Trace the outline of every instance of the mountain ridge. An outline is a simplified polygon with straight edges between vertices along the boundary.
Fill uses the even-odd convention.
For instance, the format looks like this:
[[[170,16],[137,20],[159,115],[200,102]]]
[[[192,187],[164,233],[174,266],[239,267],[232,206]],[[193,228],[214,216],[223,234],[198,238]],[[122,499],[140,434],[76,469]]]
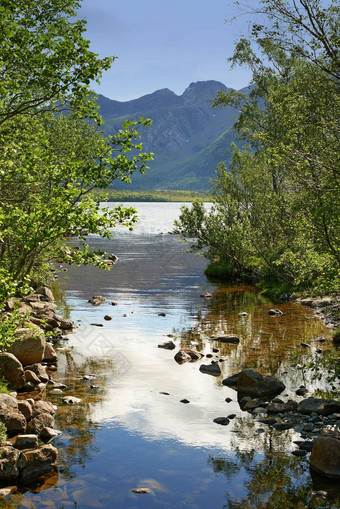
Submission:
[[[229,161],[230,157],[223,143],[230,145],[235,139],[232,127],[238,114],[233,108],[227,107],[220,110],[211,108],[211,101],[216,95],[218,90],[226,91],[231,90],[221,82],[210,80],[191,83],[180,96],[167,88],[161,89],[133,100],[122,102],[99,95],[97,102],[104,121],[104,133],[111,134],[118,131],[125,120],[137,120],[141,117],[152,119],[153,124],[150,130],[145,128],[140,131],[144,150],[154,152],[154,158],[146,175],[134,174],[130,185],[120,184],[114,187],[121,189],[139,190],[180,189],[198,191],[206,191],[210,188],[209,179],[214,176],[216,165],[222,160]]]

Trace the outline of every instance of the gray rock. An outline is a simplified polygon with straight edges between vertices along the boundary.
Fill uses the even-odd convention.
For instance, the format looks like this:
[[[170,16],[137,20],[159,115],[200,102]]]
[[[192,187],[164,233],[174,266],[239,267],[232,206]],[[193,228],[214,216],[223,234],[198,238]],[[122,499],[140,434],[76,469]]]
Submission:
[[[222,381],[222,384],[229,387],[237,387],[238,380],[241,374],[241,372],[238,373],[231,376],[230,376]]]
[[[317,437],[314,441],[313,447],[310,458],[310,465],[312,469],[329,478],[336,479],[340,479],[340,440],[332,437]]]
[[[11,388],[19,390],[23,388],[25,381],[24,372],[23,367],[21,363],[13,354],[9,353],[0,353],[0,377],[7,381]]]
[[[49,427],[46,427],[42,429],[40,435],[41,438],[46,441],[46,440],[50,441],[59,436],[63,433],[62,432]]]
[[[212,375],[217,376],[221,375],[221,370],[218,364],[217,363],[213,363],[213,364],[206,365],[202,364],[199,369],[202,373],[204,373]]]
[[[33,411],[33,417],[35,417],[43,413],[48,413],[53,416],[56,412],[54,405],[50,402],[42,400],[41,400],[34,402]]]
[[[27,449],[34,448],[38,446],[38,436],[35,434],[20,434],[22,435],[17,435],[15,442],[15,447],[18,449]]]
[[[37,290],[36,293],[40,295],[40,299],[43,301],[54,303],[54,296],[52,292],[49,288],[45,286]]]
[[[25,373],[24,371],[26,382],[31,382],[36,385],[37,385],[40,383],[40,379],[38,377],[35,373],[29,370],[25,369]]]
[[[44,445],[43,447],[36,449],[30,449],[21,452],[18,464],[20,471],[20,478],[21,482],[29,482],[37,479],[54,469],[58,455],[57,449],[51,445]]]
[[[27,421],[31,419],[33,414],[32,405],[26,400],[18,400],[17,405],[18,403],[18,409],[24,416]]]

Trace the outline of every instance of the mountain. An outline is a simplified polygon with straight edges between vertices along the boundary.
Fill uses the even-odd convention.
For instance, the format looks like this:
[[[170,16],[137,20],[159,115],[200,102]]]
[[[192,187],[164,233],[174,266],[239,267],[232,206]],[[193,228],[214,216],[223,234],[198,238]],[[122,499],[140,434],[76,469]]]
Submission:
[[[216,96],[218,90],[226,91],[230,90],[222,83],[215,81],[204,81],[190,84],[180,97],[168,89],[161,89],[137,99],[125,102],[114,101],[99,94],[98,101],[101,115],[105,121],[104,130],[107,134],[111,134],[119,129],[125,120],[137,120],[141,117],[152,119],[153,123],[152,127],[141,131],[144,150],[154,152],[154,160],[149,164],[150,168],[145,175],[135,174],[128,188],[132,190],[173,189],[182,189],[204,191],[209,189],[209,178],[213,177],[217,163],[223,160],[229,162],[230,156],[227,150],[235,138],[232,127],[235,121],[236,111],[230,107],[212,110],[210,101]],[[126,185],[120,185],[119,188],[126,188]]]

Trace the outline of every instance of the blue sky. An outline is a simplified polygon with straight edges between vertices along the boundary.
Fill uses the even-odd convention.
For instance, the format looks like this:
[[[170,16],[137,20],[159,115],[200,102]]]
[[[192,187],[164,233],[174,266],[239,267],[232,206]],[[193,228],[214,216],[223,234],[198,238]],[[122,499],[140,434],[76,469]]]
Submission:
[[[226,24],[225,21],[240,13],[226,0],[84,0],[78,15],[88,21],[86,37],[91,41],[91,49],[101,56],[118,56],[112,68],[104,74],[99,87],[95,84],[94,89],[98,92],[113,99],[124,101],[136,98],[162,88],[168,88],[180,95],[192,81],[217,80],[230,87],[238,89],[247,85],[251,77],[246,69],[237,69],[231,70],[227,58],[232,54],[234,42],[243,34],[247,33],[247,21],[249,17],[238,17],[235,22]]]

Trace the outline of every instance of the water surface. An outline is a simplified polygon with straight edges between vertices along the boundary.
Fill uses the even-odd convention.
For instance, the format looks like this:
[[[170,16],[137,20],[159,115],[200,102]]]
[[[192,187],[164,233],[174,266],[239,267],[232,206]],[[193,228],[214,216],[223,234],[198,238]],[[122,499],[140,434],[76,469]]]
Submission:
[[[13,507],[54,508],[76,507],[81,508],[226,508],[330,507],[332,502],[312,498],[313,488],[328,489],[330,498],[334,497],[334,486],[327,487],[309,474],[308,460],[292,456],[294,434],[290,431],[282,432],[266,428],[259,432],[260,424],[239,408],[235,391],[222,385],[222,379],[246,367],[276,375],[286,383],[286,398],[304,381],[294,359],[305,355],[301,342],[309,342],[312,350],[321,345],[316,340],[321,336],[330,338],[330,332],[308,308],[292,302],[279,304],[284,316],[271,318],[267,312],[274,304],[252,287],[234,286],[208,281],[204,274],[206,259],[186,252],[188,246],[169,233],[181,206],[176,203],[137,203],[141,220],[134,232],[118,231],[111,241],[92,236],[88,239],[92,246],[115,254],[120,258],[110,272],[90,267],[61,267],[59,310],[74,320],[78,327],[64,342],[55,379],[67,383],[65,393],[82,398],[81,405],[69,407],[62,404],[60,394],[47,396],[58,406],[57,426],[64,434],[54,442],[59,449],[59,472],[13,498]],[[211,356],[199,362],[179,365],[174,361],[174,353],[182,346],[189,346]],[[222,332],[236,333],[242,339],[239,345],[220,344],[211,340],[209,336]],[[210,363],[213,358],[221,364],[222,376],[216,378],[199,372],[200,363]],[[108,299],[101,307],[93,307],[87,300],[97,293]],[[216,425],[213,418],[237,414],[227,427]],[[177,346],[176,350],[168,351],[157,347],[170,336]],[[130,490],[147,486],[151,493],[137,496]],[[204,299],[199,296],[207,290],[213,294],[212,299]],[[94,374],[96,379],[84,380],[84,375]],[[104,315],[110,315],[113,320],[105,321]]]

